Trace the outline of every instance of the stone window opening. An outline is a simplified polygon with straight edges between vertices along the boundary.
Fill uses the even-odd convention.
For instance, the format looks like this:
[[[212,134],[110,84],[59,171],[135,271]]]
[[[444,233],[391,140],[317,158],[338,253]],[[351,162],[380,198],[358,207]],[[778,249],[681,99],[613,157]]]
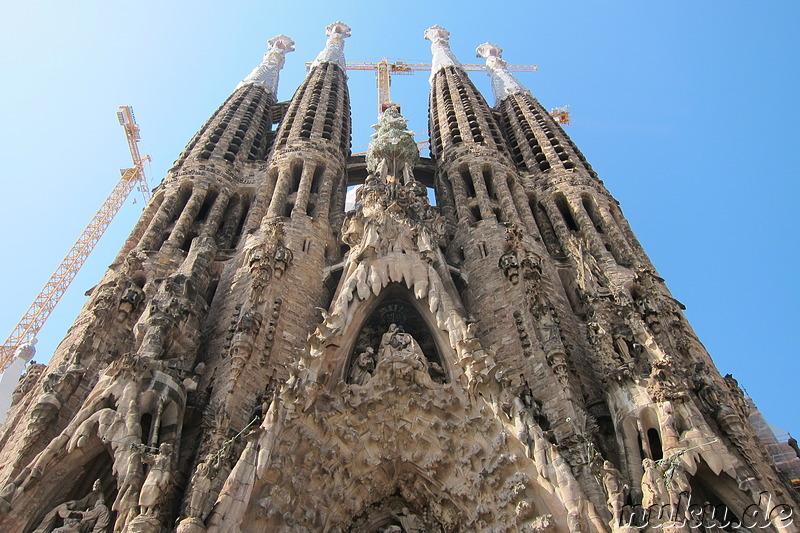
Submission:
[[[242,210],[237,223],[232,244],[232,247],[235,248],[238,244],[243,232],[245,222],[251,206],[252,198],[248,196],[243,196],[241,199],[242,206]]]
[[[487,189],[488,195],[490,199],[497,199],[496,191],[494,186],[492,169],[490,165],[484,165],[482,168],[482,173],[485,184]]]
[[[651,455],[653,460],[657,461],[663,459],[663,451],[662,447],[661,440],[658,430],[654,428],[647,429],[647,437]]]
[[[569,230],[575,232],[579,231],[579,228],[573,216],[569,205],[566,198],[563,194],[558,194],[555,198],[556,205],[563,219]]]
[[[196,221],[201,222],[205,221],[218,195],[218,191],[212,189],[208,193],[205,198],[203,203],[195,219]]]
[[[324,164],[320,164],[316,166],[313,174],[312,181],[310,189],[310,194],[315,194],[319,192],[320,185],[322,181],[326,168]]]
[[[476,195],[471,173],[470,174],[469,170],[467,166],[462,166],[458,169],[464,183],[466,196],[469,198],[474,198]]]

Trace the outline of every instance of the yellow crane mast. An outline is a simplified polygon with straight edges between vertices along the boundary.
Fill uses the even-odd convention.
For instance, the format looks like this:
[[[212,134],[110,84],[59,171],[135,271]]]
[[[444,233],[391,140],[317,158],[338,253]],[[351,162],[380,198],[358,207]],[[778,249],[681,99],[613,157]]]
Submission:
[[[402,60],[394,60],[390,63],[389,58],[385,57],[378,62],[355,62],[346,64],[346,70],[369,70],[376,71],[378,94],[378,112],[381,113],[394,104],[390,96],[391,74],[409,75],[416,71],[430,71],[431,63],[409,63]],[[509,71],[524,72],[534,72],[538,70],[537,65],[508,65]],[[482,64],[461,64],[464,69],[470,71],[484,71],[486,67]],[[308,62],[305,67],[309,70],[312,63]]]
[[[33,340],[55,307],[109,225],[136,185],[148,201],[151,194],[146,179],[144,163],[150,160],[150,156],[140,157],[138,146],[140,138],[139,128],[135,120],[132,108],[128,106],[121,106],[117,113],[119,121],[125,132],[134,166],[121,170],[122,176],[83,232],[52,275],[0,349],[0,371],[5,370],[11,362],[18,347]]]

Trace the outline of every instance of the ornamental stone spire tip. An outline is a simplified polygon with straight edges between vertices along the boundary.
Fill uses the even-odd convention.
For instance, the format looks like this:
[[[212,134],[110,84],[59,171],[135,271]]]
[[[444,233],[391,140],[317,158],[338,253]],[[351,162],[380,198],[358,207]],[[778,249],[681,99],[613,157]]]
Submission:
[[[424,38],[431,41],[432,61],[430,81],[432,84],[434,75],[441,69],[447,66],[455,66],[462,68],[461,64],[452,52],[449,43],[450,32],[437,24],[424,31]]]
[[[523,92],[530,93],[513,75],[507,68],[507,64],[502,58],[503,49],[499,46],[495,44],[487,42],[477,47],[476,52],[476,56],[486,59],[486,70],[491,79],[493,92],[495,97],[495,106],[509,95]]]
[[[326,34],[328,37],[325,47],[320,53],[311,65],[312,69],[319,64],[325,62],[335,62],[344,70],[346,70],[346,63],[344,53],[344,39],[351,36],[351,28],[347,25],[339,21],[337,21],[326,27]]]
[[[255,84],[260,85],[268,92],[276,96],[279,78],[279,73],[285,62],[285,54],[294,51],[294,41],[285,35],[279,35],[272,38],[268,41],[269,50],[265,53],[261,63],[245,78],[237,85],[236,89],[248,84]]]

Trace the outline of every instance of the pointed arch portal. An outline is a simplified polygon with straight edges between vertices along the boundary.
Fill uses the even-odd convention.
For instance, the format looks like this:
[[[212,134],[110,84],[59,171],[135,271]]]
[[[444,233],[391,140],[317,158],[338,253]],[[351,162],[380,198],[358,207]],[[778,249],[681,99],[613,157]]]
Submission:
[[[409,290],[397,283],[390,283],[372,302],[363,309],[363,318],[359,326],[352,327],[351,333],[345,333],[347,340],[344,344],[349,352],[343,378],[350,384],[350,370],[356,362],[358,355],[370,348],[377,354],[379,351],[382,339],[393,323],[402,332],[411,335],[430,364],[430,376],[435,382],[442,383],[449,381],[446,363],[441,351],[445,349],[446,338],[436,333],[435,320],[426,307],[419,302]]]

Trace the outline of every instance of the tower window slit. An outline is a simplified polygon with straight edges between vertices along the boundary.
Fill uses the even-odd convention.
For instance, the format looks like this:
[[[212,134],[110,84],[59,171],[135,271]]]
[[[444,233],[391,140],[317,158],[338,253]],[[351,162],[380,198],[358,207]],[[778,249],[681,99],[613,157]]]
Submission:
[[[296,192],[299,188],[300,181],[302,174],[304,165],[302,161],[294,161],[291,167],[291,185],[289,189],[289,193]]]
[[[314,194],[319,191],[320,184],[326,168],[324,164],[320,164],[315,168],[310,189],[310,193]]]
[[[188,253],[192,242],[197,235],[197,233],[193,231],[189,232],[180,246],[181,250]]]
[[[195,219],[196,221],[201,222],[206,220],[207,216],[217,197],[217,191],[209,191],[205,198],[203,203]]]
[[[242,205],[241,213],[239,217],[234,235],[234,238],[232,243],[232,247],[235,248],[238,244],[241,237],[245,222],[248,214],[252,205],[252,198],[248,196],[244,196],[241,201]]]
[[[473,222],[477,222],[481,220],[482,219],[479,207],[476,205],[474,205],[470,207],[470,213],[472,216]]]
[[[585,193],[582,197],[582,202],[583,206],[594,226],[597,232],[602,234],[605,233],[602,226],[601,222],[594,204],[590,196]]]
[[[458,170],[461,176],[464,183],[466,196],[469,198],[475,198],[476,195],[471,173],[467,167],[462,167]]]
[[[493,181],[493,175],[491,167],[485,164],[482,169],[482,174],[488,194],[490,199],[497,199],[497,196]]]
[[[556,205],[565,223],[570,231],[579,231],[579,227],[575,221],[568,203],[564,195],[562,194],[558,194],[555,199]]]
[[[663,459],[663,453],[661,441],[659,433],[655,428],[650,428],[647,432],[647,436],[650,449],[652,455],[652,459],[656,461]]]

